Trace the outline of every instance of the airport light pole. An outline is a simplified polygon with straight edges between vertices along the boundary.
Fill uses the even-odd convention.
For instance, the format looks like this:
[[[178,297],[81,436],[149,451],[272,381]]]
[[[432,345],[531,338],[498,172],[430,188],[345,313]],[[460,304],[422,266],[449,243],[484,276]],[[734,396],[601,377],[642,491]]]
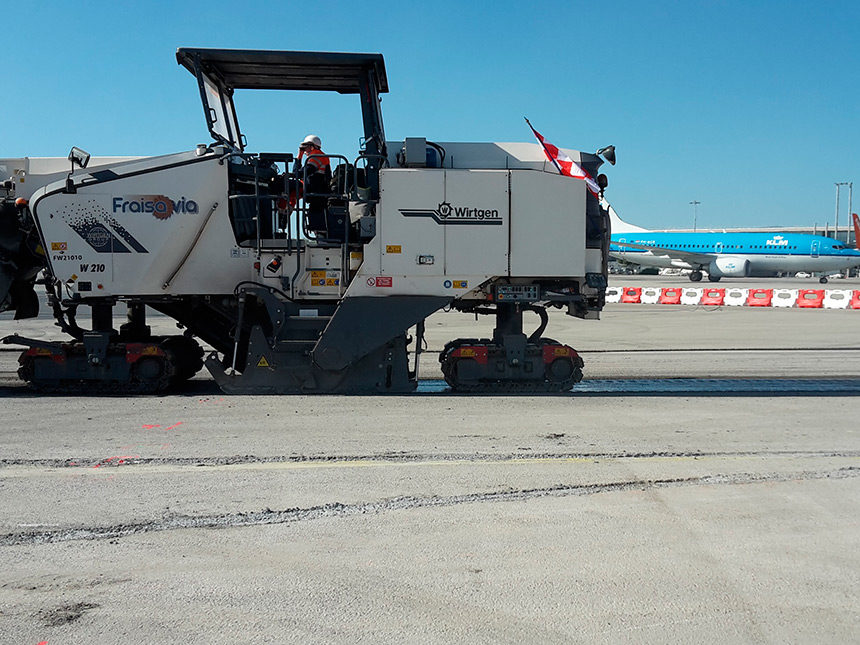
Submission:
[[[694,233],[697,229],[697,209],[698,205],[702,202],[695,200],[689,202],[689,204],[694,206]]]
[[[853,182],[834,182],[836,187],[836,201],[835,224],[835,238],[838,242],[839,238],[839,210],[840,188],[843,186],[849,186],[850,189]],[[850,198],[851,190],[849,189],[849,202]],[[849,220],[850,218],[850,205],[849,207]]]

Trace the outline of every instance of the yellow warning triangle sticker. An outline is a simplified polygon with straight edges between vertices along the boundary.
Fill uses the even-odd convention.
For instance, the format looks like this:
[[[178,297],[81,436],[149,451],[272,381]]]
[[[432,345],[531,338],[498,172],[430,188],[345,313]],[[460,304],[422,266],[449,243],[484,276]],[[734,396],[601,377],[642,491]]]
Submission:
[[[265,356],[261,356],[257,364],[257,367],[270,367],[270,365]]]

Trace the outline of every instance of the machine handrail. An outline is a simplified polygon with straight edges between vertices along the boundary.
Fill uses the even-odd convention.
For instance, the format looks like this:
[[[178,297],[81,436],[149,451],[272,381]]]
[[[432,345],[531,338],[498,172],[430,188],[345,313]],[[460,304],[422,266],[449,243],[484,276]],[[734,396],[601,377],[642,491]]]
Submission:
[[[348,211],[344,220],[343,240],[341,244],[341,276],[339,286],[339,294],[343,294],[349,282],[349,239],[350,219]],[[305,237],[309,237],[307,229],[307,197],[324,197],[329,199],[335,197],[344,199],[348,205],[351,196],[347,191],[347,181],[344,177],[343,192],[330,191],[325,193],[309,192],[303,192],[303,213],[302,220]],[[311,154],[306,158],[325,158],[342,160],[344,167],[349,168],[349,160],[344,155],[334,154]],[[303,167],[302,186],[307,186],[308,168],[307,164]],[[326,232],[330,236],[332,232],[328,230],[328,221],[326,221]],[[352,185],[355,186],[355,177]]]

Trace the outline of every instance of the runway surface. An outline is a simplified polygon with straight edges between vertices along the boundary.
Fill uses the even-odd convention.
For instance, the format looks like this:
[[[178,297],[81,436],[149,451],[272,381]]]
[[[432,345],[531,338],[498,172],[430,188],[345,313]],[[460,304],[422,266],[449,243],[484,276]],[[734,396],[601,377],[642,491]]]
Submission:
[[[856,396],[860,387],[860,312],[635,307],[609,306],[601,322],[583,322],[553,314],[547,334],[583,351],[587,380],[565,396],[463,396],[447,394],[429,354],[418,394],[398,397],[289,396],[232,397],[221,394],[206,376],[197,377],[182,393],[161,397],[36,397],[16,381],[14,352],[0,352],[0,506],[0,642],[29,643],[395,642],[556,643],[608,641],[850,642],[860,618],[860,440]],[[477,336],[471,317],[440,313],[427,323],[431,351],[455,336]],[[54,335],[49,320],[29,324],[29,333]],[[25,326],[0,319],[0,335]]]

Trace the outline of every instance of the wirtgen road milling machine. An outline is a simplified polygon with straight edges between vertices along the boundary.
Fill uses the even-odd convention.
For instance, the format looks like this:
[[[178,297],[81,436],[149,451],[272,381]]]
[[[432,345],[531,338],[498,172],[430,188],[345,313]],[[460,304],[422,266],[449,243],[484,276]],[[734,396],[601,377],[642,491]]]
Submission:
[[[18,318],[37,315],[36,283],[43,283],[59,327],[73,338],[55,343],[9,336],[5,341],[29,347],[20,358],[20,378],[45,391],[161,392],[193,376],[204,364],[199,338],[216,350],[204,361],[220,387],[227,393],[320,393],[407,392],[416,389],[426,316],[442,308],[496,316],[493,338],[452,340],[439,355],[446,381],[457,391],[522,392],[566,391],[582,378],[582,360],[571,347],[543,336],[551,305],[580,318],[596,318],[605,301],[608,216],[583,182],[563,176],[546,159],[540,145],[523,143],[434,143],[418,137],[397,142],[385,141],[380,104],[388,85],[382,55],[181,48],[176,59],[196,77],[213,144],[159,157],[91,160],[76,147],[63,168],[39,168],[36,159],[0,160],[8,172],[0,220],[0,310],[15,310]],[[237,89],[309,90],[359,94],[364,134],[358,156],[329,155],[332,175],[296,167],[292,154],[246,152],[232,97]],[[153,336],[144,316],[147,306],[176,320],[185,331],[175,336]],[[565,151],[594,177],[602,161],[597,155]],[[523,332],[523,312],[535,312],[540,322],[532,333]],[[127,321],[115,327],[112,311],[119,302],[127,306]],[[81,305],[91,308],[91,323],[79,327]]]

